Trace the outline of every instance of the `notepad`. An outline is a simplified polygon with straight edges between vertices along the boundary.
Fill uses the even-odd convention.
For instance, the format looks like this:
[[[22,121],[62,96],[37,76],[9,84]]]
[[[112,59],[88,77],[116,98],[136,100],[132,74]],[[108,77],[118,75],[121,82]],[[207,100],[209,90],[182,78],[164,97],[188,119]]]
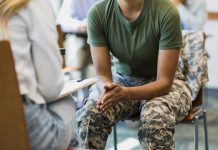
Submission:
[[[65,81],[65,83],[63,88],[58,98],[59,99],[69,95],[79,90],[95,83],[98,80],[95,78],[87,78],[89,79],[79,80],[69,80]]]

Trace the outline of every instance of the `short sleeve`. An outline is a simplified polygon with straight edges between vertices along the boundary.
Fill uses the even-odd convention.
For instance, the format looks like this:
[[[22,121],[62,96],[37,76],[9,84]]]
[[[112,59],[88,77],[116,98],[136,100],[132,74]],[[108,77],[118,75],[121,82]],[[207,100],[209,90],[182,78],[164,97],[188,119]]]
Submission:
[[[183,45],[182,40],[181,25],[180,20],[180,16],[176,8],[175,7],[171,7],[162,18],[161,22],[160,31],[161,29],[160,34],[159,49],[164,50],[164,49],[168,49],[181,48]]]
[[[98,47],[103,46],[107,46],[107,42],[104,30],[103,23],[103,15],[104,13],[99,10],[98,9],[96,5],[94,5],[90,10],[88,13],[88,41],[86,42],[92,46],[96,46]]]

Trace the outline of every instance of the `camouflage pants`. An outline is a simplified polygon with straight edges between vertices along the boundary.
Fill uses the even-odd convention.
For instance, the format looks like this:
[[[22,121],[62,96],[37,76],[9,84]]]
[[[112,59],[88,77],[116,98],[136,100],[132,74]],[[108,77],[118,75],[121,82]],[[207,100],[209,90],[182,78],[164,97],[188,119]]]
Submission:
[[[110,108],[107,112],[103,114],[96,110],[96,102],[100,94],[97,89],[98,88],[94,85],[91,87],[89,96],[84,107],[77,112],[78,129],[80,138],[80,146],[84,148],[104,149],[109,134],[111,133],[113,125],[117,123],[119,120],[124,119],[136,114],[140,114],[140,121],[138,133],[138,137],[142,147],[147,150],[164,150],[162,149],[168,150],[175,149],[173,138],[174,130],[174,125],[185,117],[190,109],[191,105],[191,96],[190,91],[183,80],[175,79],[171,90],[168,94],[163,96],[154,98],[148,101],[145,100],[141,101],[129,100],[120,102],[116,105]],[[128,86],[136,86],[145,84],[150,81],[142,78],[138,78],[117,74],[114,79],[116,83],[117,82],[123,85]]]

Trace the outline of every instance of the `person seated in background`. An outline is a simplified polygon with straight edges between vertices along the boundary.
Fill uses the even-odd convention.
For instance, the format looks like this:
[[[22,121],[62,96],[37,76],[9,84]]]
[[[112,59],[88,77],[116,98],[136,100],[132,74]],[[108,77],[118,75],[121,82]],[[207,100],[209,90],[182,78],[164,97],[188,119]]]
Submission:
[[[140,117],[138,136],[140,143],[143,149],[156,150],[171,150],[176,148],[173,140],[174,130],[174,125],[182,120],[188,113],[191,107],[191,92],[180,69],[178,67],[178,61],[180,49],[183,45],[181,30],[181,24],[179,14],[175,6],[169,0],[102,0],[90,9],[88,17],[88,42],[91,48],[91,53],[96,72],[99,82],[91,87],[89,96],[86,100],[85,105],[77,112],[78,130],[81,142],[81,148],[105,149],[107,139],[112,130],[113,125],[117,123],[118,121],[138,114]],[[111,60],[111,53],[114,59]]]
[[[171,0],[171,1],[177,8],[180,14],[182,26],[182,29],[187,30],[202,30],[206,22],[207,18],[206,0]]]
[[[72,78],[78,79],[82,79],[86,78],[87,71],[87,67],[88,65],[91,61],[90,49],[86,41],[88,37],[83,37],[75,35],[76,32],[84,33],[84,35],[87,34],[87,13],[89,9],[94,3],[98,1],[99,0],[64,0],[60,10],[58,14],[57,20],[57,24],[60,24],[63,32],[68,33],[65,38],[66,57],[66,66],[73,68],[72,74]]]
[[[65,54],[66,62],[66,66],[73,69],[70,73],[71,78],[76,79],[83,79],[87,77],[88,66],[91,62],[90,48],[88,44],[87,43],[87,13],[89,9],[92,5],[98,1],[99,0],[64,0],[64,1],[58,15],[57,20],[57,24],[60,24],[63,32],[68,33],[65,37],[64,47],[66,48],[66,56]],[[88,93],[88,89],[84,87],[84,89],[78,91],[77,93],[77,97],[78,101],[77,100],[76,106],[77,108],[81,108],[83,104],[83,100],[87,97]],[[86,37],[82,36],[78,36],[74,34],[77,32],[82,33]]]
[[[20,95],[23,95],[23,103],[26,125],[28,130],[30,146],[32,150],[62,150],[67,149],[75,129],[75,104],[73,99],[69,96],[57,100],[64,84],[64,76],[62,72],[62,61],[58,46],[58,39],[55,22],[55,16],[48,0],[0,0],[0,40],[9,40],[11,47],[15,63],[15,67],[19,84]]]

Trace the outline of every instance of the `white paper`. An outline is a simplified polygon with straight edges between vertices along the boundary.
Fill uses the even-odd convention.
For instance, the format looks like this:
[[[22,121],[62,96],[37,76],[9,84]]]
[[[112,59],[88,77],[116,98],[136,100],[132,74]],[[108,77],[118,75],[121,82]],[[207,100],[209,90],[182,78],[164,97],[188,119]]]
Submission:
[[[83,88],[95,83],[98,80],[95,78],[87,78],[89,79],[85,79],[81,81],[77,80],[71,80],[65,81],[64,87],[63,88],[58,98],[59,99],[71,94]]]

